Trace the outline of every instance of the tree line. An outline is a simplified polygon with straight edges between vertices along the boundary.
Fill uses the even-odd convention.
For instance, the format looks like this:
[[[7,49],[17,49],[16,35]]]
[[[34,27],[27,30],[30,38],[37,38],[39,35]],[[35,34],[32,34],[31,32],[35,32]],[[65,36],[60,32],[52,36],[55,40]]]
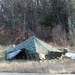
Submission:
[[[74,0],[0,0],[0,32],[1,30],[0,35],[0,40],[1,38],[0,43],[3,44],[13,44],[11,43],[15,44],[15,43],[17,44],[28,38],[30,36],[34,35],[45,41],[46,41],[60,45],[69,45],[73,46],[74,44],[74,38],[75,40],[74,35],[75,35],[74,32],[75,29],[73,28],[75,27],[74,24],[75,23],[74,20],[75,16],[74,12],[75,14],[74,8],[75,10]]]

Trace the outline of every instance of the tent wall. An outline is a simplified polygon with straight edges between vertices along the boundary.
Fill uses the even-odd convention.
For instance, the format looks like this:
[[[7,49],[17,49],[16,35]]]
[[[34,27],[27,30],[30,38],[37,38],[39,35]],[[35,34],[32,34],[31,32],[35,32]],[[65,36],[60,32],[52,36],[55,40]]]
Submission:
[[[5,55],[6,59],[11,59],[17,55],[17,54],[21,52],[21,50],[17,50],[17,51],[10,53],[9,53]]]
[[[30,51],[28,50],[23,49],[10,53],[6,54],[6,59],[20,59],[33,60],[37,60],[42,59],[40,60],[45,59],[54,59],[60,57],[61,57],[62,53],[60,52],[50,52],[47,54],[43,54]]]
[[[61,57],[62,53],[63,52],[49,52],[49,53],[45,55],[46,59],[54,59],[60,57]]]
[[[20,59],[33,60],[39,60],[39,54],[35,52],[30,51],[28,50],[22,49],[19,51],[20,50],[10,53],[9,53],[5,55],[6,59],[6,60],[15,59]]]
[[[30,60],[38,60],[39,58],[39,54],[37,53],[35,53],[31,51],[26,51],[27,55],[27,58]]]

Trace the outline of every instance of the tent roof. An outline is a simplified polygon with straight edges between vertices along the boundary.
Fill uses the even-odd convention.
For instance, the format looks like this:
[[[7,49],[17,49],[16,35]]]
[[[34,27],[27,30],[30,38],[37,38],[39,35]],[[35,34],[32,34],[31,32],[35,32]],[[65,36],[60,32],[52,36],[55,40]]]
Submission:
[[[13,48],[9,48],[6,52],[7,53],[13,52],[17,50],[25,48],[25,49],[33,52],[42,53],[47,53],[48,51],[57,52],[61,52],[59,49],[55,48],[50,45],[49,45],[43,41],[34,36],[31,37],[25,41],[19,44]]]

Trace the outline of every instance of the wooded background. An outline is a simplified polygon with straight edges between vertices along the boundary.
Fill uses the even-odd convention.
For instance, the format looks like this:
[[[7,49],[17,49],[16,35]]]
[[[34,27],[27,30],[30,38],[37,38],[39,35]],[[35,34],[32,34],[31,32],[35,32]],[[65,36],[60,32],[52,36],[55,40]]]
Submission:
[[[74,39],[75,41],[75,0],[0,0],[0,44],[3,45],[17,44],[25,40],[31,36],[34,35],[43,40],[49,43],[58,44],[56,45],[63,46],[74,46],[75,44]]]

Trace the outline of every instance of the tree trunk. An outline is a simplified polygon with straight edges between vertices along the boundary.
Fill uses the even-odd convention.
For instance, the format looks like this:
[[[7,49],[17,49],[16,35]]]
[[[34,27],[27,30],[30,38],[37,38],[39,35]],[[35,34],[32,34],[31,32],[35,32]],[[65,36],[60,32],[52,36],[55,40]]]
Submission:
[[[72,10],[71,7],[71,0],[67,0],[68,13],[68,23],[69,31],[69,35],[71,46],[75,45],[74,44],[74,40],[73,31],[74,24],[73,26],[72,20],[71,11]]]
[[[26,20],[26,13],[24,11],[24,19],[23,30],[23,36],[27,37],[26,38],[27,40],[28,36],[28,28]]]

